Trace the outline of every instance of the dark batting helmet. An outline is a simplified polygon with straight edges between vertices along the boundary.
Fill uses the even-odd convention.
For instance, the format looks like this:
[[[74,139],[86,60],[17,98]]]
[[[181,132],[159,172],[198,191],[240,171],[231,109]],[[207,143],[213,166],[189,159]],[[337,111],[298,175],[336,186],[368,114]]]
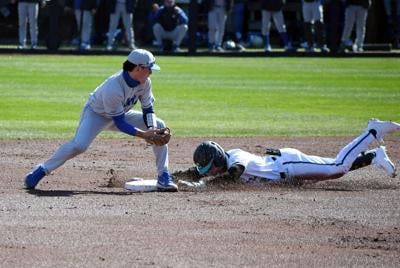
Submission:
[[[207,141],[202,143],[198,146],[194,152],[193,156],[193,160],[200,175],[206,174],[211,168],[213,164],[217,167],[222,167],[227,165],[227,161],[225,152],[221,146],[215,142],[211,141]]]

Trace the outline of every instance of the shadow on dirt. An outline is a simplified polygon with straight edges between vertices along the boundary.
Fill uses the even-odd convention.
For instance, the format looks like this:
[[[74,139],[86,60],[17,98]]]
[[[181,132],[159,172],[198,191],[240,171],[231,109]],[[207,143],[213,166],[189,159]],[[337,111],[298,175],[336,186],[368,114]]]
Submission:
[[[41,197],[68,197],[76,195],[115,195],[122,196],[136,194],[140,193],[142,192],[138,192],[116,191],[112,191],[108,192],[104,191],[86,190],[81,191],[67,190],[37,190],[33,189],[35,190],[27,190],[26,189],[27,193]]]

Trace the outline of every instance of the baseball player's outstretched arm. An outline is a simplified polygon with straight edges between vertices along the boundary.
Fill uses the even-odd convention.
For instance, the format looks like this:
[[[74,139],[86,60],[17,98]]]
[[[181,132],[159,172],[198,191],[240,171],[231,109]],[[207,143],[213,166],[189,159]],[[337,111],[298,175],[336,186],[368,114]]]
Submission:
[[[237,164],[230,167],[227,172],[222,173],[215,176],[210,177],[206,177],[202,179],[193,181],[186,181],[189,179],[193,179],[188,177],[184,177],[186,180],[178,180],[178,189],[185,191],[194,191],[198,190],[203,189],[208,185],[217,185],[222,183],[231,182],[236,182],[240,177],[243,173],[245,168],[241,165]],[[174,173],[178,177],[183,174],[193,174],[194,171],[196,171],[198,176],[201,177],[198,173],[195,167],[179,173]]]

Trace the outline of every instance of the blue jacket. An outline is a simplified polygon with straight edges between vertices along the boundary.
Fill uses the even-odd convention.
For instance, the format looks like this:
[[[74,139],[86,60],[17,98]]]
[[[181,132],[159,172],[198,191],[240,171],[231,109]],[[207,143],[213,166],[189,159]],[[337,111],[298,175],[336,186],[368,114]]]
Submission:
[[[184,11],[180,8],[175,5],[169,8],[168,8],[164,6],[161,6],[154,18],[154,23],[158,23],[167,31],[171,31],[175,29],[178,25],[183,24],[188,24],[188,18]]]

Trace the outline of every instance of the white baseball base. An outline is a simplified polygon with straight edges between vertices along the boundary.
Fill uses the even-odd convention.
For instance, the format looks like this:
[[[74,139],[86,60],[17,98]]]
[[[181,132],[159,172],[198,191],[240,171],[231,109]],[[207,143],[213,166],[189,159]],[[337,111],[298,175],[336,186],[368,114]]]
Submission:
[[[137,178],[133,178],[132,181],[129,181],[125,183],[125,189],[135,192],[147,192],[158,191],[157,184],[157,180],[155,179],[147,179]]]

